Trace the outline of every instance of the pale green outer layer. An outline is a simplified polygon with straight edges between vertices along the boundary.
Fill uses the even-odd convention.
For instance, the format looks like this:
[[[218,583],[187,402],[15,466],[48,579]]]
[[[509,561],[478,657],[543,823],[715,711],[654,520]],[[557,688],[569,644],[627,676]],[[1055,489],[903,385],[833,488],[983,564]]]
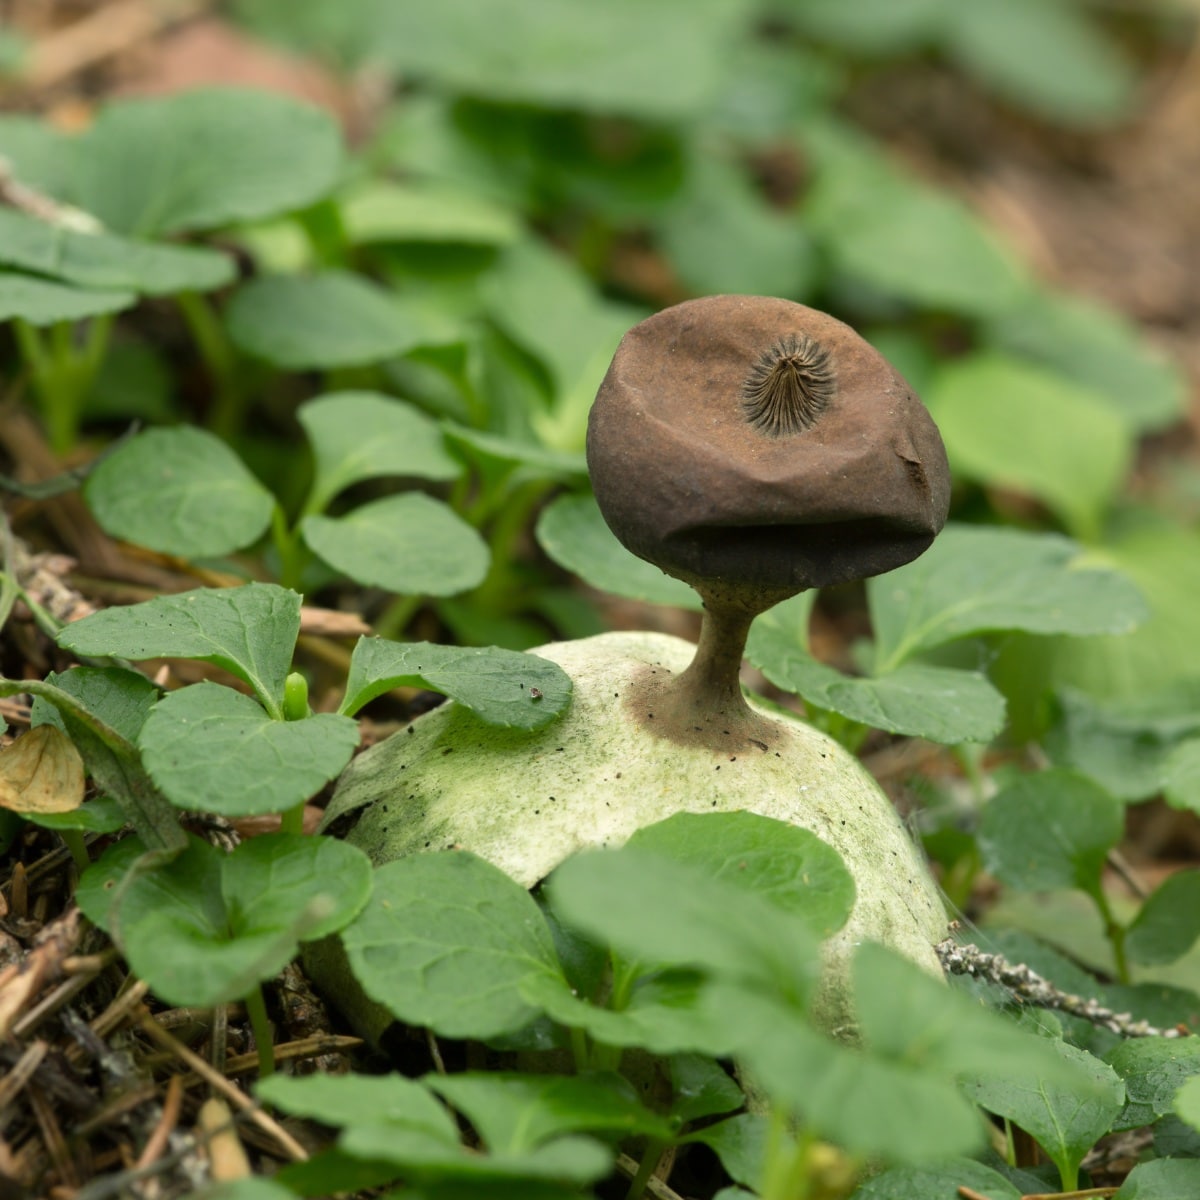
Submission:
[[[574,680],[573,704],[564,719],[533,735],[487,727],[451,701],[358,757],[342,775],[322,828],[361,810],[346,838],[364,850],[377,865],[422,850],[463,848],[490,861],[530,888],[570,854],[584,847],[620,844],[639,828],[680,812],[747,810],[809,828],[841,854],[856,883],[857,899],[848,923],[826,946],[828,980],[819,998],[815,1020],[834,1031],[852,1023],[845,969],[854,946],[865,940],[883,942],[940,977],[941,971],[932,946],[946,936],[946,918],[938,890],[887,797],[859,761],[831,739],[804,723],[750,703],[779,723],[780,735],[766,750],[681,745],[653,733],[653,722],[625,702],[631,680],[648,668],[677,673],[688,665],[696,647],[675,637],[651,633],[613,633],[544,647],[533,652],[559,663]],[[310,957],[317,981],[335,969],[324,952]],[[346,980],[337,979],[334,993],[345,996]]]

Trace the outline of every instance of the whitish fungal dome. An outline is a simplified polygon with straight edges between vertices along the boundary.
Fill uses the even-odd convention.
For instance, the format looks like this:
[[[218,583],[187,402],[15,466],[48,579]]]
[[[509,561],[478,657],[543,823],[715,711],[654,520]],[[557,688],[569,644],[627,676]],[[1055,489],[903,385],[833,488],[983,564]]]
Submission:
[[[791,592],[879,574],[913,559],[928,547],[945,522],[949,501],[949,473],[942,441],[931,418],[902,375],[850,327],[823,313],[782,299],[719,295],[683,303],[650,317],[626,333],[599,391],[588,424],[588,461],[599,506],[612,530],[631,551],[695,586],[765,588],[776,600]]]

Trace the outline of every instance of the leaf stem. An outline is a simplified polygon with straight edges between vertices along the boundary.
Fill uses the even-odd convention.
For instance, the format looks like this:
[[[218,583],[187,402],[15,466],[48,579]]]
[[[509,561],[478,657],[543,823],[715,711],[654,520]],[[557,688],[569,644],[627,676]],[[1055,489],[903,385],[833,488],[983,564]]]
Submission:
[[[649,1137],[644,1147],[637,1171],[630,1183],[625,1200],[640,1200],[649,1181],[653,1176],[669,1144]]]
[[[373,625],[377,636],[391,640],[398,640],[412,617],[420,607],[424,597],[416,594],[396,595]]]
[[[66,845],[80,874],[92,865],[87,851],[85,838],[82,832],[76,829],[60,829],[59,834]]]
[[[806,1200],[810,1193],[811,1173],[811,1152],[816,1140],[810,1132],[803,1132],[794,1140],[789,1132],[794,1123],[785,1110],[775,1107],[771,1109],[763,1175],[763,1185],[760,1191],[761,1200]]]
[[[247,994],[244,1001],[258,1052],[260,1077],[264,1078],[273,1073],[275,1068],[273,1039],[274,1033],[266,1011],[264,995],[260,984]]]
[[[290,834],[303,834],[304,830],[303,826],[305,803],[302,802],[283,811],[280,815],[280,832]]]
[[[176,301],[201,358],[214,384],[213,404],[208,419],[208,428],[222,438],[229,439],[239,431],[245,413],[238,381],[237,355],[211,305],[207,299],[194,291],[186,291],[176,295]]]
[[[1115,971],[1119,982],[1126,984],[1132,982],[1125,947],[1126,928],[1117,920],[1101,884],[1097,882],[1095,886],[1087,890],[1097,907],[1104,923],[1104,931],[1112,947]]]

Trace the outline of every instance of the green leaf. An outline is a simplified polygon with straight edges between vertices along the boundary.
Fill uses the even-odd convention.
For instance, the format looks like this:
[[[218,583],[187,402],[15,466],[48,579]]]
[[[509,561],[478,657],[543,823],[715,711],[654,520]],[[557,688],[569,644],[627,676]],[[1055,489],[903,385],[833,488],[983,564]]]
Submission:
[[[501,649],[433,645],[428,643],[398,643],[376,638],[361,638],[354,648],[341,712],[352,715],[376,696],[397,687],[424,688],[448,695],[488,724],[530,730],[540,728],[561,716],[570,703],[572,682],[559,665],[535,655]]]
[[[960,992],[952,990],[892,950],[873,942],[860,946],[854,961],[855,998],[863,1041],[869,1051],[947,1079],[983,1077],[993,1084],[1008,1080],[1020,1086],[1045,1085],[1073,1091],[1080,1097],[1105,1093],[1104,1087],[1096,1084],[1091,1071],[1059,1057],[1050,1041],[1018,1028]]]
[[[533,425],[545,443],[563,450],[582,450],[588,410],[622,335],[644,314],[602,300],[580,266],[543,244],[528,238],[507,248],[486,280],[482,298],[488,315],[508,337],[540,360],[550,377],[561,427],[543,414],[533,414]]]
[[[770,205],[728,149],[699,141],[692,149],[686,183],[677,199],[662,211],[659,240],[676,274],[688,290],[697,295],[728,293],[789,296],[803,295],[810,291],[816,265],[811,241],[792,216]]]
[[[606,525],[593,498],[588,495],[562,495],[544,508],[536,524],[536,539],[553,561],[576,574],[593,587],[632,599],[693,609],[701,608],[697,594],[686,584],[665,574],[660,568],[635,556],[623,547]]]
[[[455,480],[462,472],[461,466],[445,451],[442,432],[436,423],[406,402],[371,392],[349,391],[324,394],[303,404],[296,413],[314,454],[315,476],[305,511],[322,512],[336,495],[356,482],[388,476],[445,481]]]
[[[745,1097],[742,1091],[722,1065],[707,1057],[693,1054],[681,1054],[673,1057],[670,1062],[673,1093],[669,1114],[675,1121],[684,1124],[701,1118],[730,1112],[743,1106]]]
[[[539,1014],[523,995],[524,982],[544,978],[565,989],[551,934],[531,895],[499,869],[464,851],[422,853],[388,863],[377,870],[373,899],[342,936],[352,970],[367,994],[405,1023],[427,1026],[445,1037],[488,1038],[520,1030]]]
[[[64,729],[82,756],[88,771],[102,791],[112,796],[121,806],[126,818],[133,826],[151,852],[176,853],[186,844],[185,836],[168,801],[157,789],[143,767],[138,752],[126,737],[93,714],[71,693],[48,683],[34,680],[12,681],[0,679],[0,697],[26,693],[55,705]]]
[[[1084,297],[1058,294],[1034,288],[1009,310],[996,316],[987,327],[987,335],[997,348],[1039,361],[1092,390],[1098,398],[1103,397],[1134,433],[1156,432],[1173,423],[1182,413],[1186,402],[1187,384],[1178,365],[1146,340],[1136,325],[1114,310]]]
[[[195,1200],[295,1200],[295,1192],[272,1179],[253,1177],[244,1177],[238,1179],[209,1184],[194,1193]]]
[[[1200,1160],[1179,1158],[1171,1159],[1161,1158],[1136,1164],[1122,1183],[1113,1200],[1192,1200],[1200,1190]]]
[[[806,923],[777,908],[771,901],[723,879],[713,879],[696,863],[677,862],[644,849],[627,846],[620,849],[579,853],[557,867],[546,886],[553,909],[566,924],[610,945],[632,961],[693,967],[712,975],[756,982],[788,996],[807,996],[814,982],[817,941]]]
[[[407,78],[433,81],[442,88],[498,101],[669,120],[698,114],[715,98],[728,75],[728,50],[743,15],[742,5],[722,0],[616,0],[582,9],[571,0],[496,0],[483,22],[473,0],[447,0],[431,10],[412,0],[394,0],[373,7],[372,56]]]
[[[627,844],[703,870],[711,879],[723,881],[767,899],[780,909],[803,920],[817,937],[827,938],[843,926],[853,906],[855,897],[854,881],[837,852],[811,832],[785,822],[745,812],[704,814],[680,813],[636,831]]]
[[[958,474],[990,486],[1018,490],[1039,499],[1061,518],[1074,535],[1096,541],[1106,509],[1120,489],[1131,462],[1132,438],[1128,425],[1101,396],[1061,375],[1002,355],[981,353],[957,361],[940,369],[925,400],[940,429],[950,460]]]
[[[139,434],[102,461],[89,476],[83,494],[101,526],[111,535],[164,553],[191,558],[220,556],[242,549],[258,539],[269,525],[275,500],[227,445],[212,434],[190,425],[171,429],[152,429]]]
[[[1186,954],[1200,935],[1200,871],[1190,870],[1176,873],[1167,877],[1144,902],[1137,916],[1126,932],[1125,949],[1131,961],[1148,965],[1172,962]]]
[[[135,838],[120,842],[82,875],[76,897],[88,918],[119,938],[132,970],[169,1004],[215,1005],[239,999],[283,968],[295,954],[300,941],[321,938],[339,930],[363,907],[372,886],[369,859],[353,846],[331,839],[274,833],[245,841],[228,854],[195,838],[168,866],[141,872],[125,887],[117,888],[143,849]]]
[[[771,1101],[805,1124],[805,1128],[851,1152],[899,1163],[917,1163],[969,1153],[979,1147],[984,1133],[976,1112],[954,1084],[901,1062],[894,1062],[834,1042],[815,1032],[793,1009],[785,1009],[760,994],[741,987],[729,990],[728,1004],[741,1012],[741,1031],[737,1054]]]
[[[1083,1051],[1055,1039],[1044,1039],[1046,1048],[1090,1080],[1090,1088],[1064,1086],[1054,1079],[1017,1081],[1011,1078],[982,1078],[964,1083],[964,1090],[985,1109],[1007,1118],[1034,1137],[1059,1171],[1064,1191],[1077,1188],[1079,1165],[1092,1146],[1109,1131],[1125,1100],[1125,1087],[1114,1069]]]
[[[104,722],[116,733],[130,743],[135,743],[150,711],[161,696],[161,689],[140,673],[127,668],[76,666],[66,671],[49,675],[46,681],[74,698],[90,713]],[[34,727],[48,720],[67,732],[54,705],[41,698],[34,698],[31,723]]]
[[[913,305],[983,317],[1006,310],[1021,292],[1024,272],[1017,258],[967,206],[943,190],[918,182],[892,167],[876,147],[840,136],[837,140],[814,138],[811,143],[818,169],[802,211],[806,226],[819,240],[838,270],[857,282]]]
[[[44,326],[122,311],[136,304],[136,295],[130,291],[84,289],[7,271],[0,271],[0,321],[21,319],[35,326]]]
[[[346,716],[324,713],[291,722],[270,717],[254,699],[215,683],[200,682],[168,694],[151,713],[139,739],[145,766],[157,785],[177,807],[237,818],[282,812],[308,800],[345,767],[359,741],[357,724]]]
[[[238,290],[225,311],[231,338],[241,349],[282,369],[309,370],[367,365],[398,356],[430,340],[433,335],[412,306],[402,306],[393,295],[358,274],[333,270],[313,275],[266,275],[253,280]]]
[[[1099,701],[1071,687],[1057,690],[1058,718],[1042,742],[1054,763],[1088,774],[1125,802],[1147,799],[1165,789],[1168,801],[1186,808],[1187,789],[1173,784],[1172,774],[1185,764],[1189,753],[1182,748],[1200,733],[1200,681],[1190,681],[1125,699]],[[1186,784],[1186,772],[1180,775],[1180,782]]]
[[[803,646],[803,628],[796,620],[797,607],[803,605],[805,619],[812,600],[798,597],[769,610],[752,625],[745,655],[774,685],[799,694],[807,703],[883,730],[953,744],[970,741],[989,742],[1004,724],[1004,700],[998,691],[978,672],[906,662],[887,674],[868,678],[852,677],[814,659]]]
[[[454,1120],[423,1084],[394,1073],[382,1076],[315,1074],[301,1077],[276,1074],[260,1080],[254,1089],[258,1098],[290,1115],[313,1119],[334,1127],[373,1123],[381,1121],[425,1130],[448,1141],[458,1141],[458,1132]]]
[[[1033,891],[1075,886],[1095,895],[1098,891],[1106,856],[1123,834],[1125,808],[1100,785],[1075,772],[1053,769],[1020,777],[991,798],[983,810],[978,837],[986,868],[1012,888]]]
[[[114,657],[136,660],[165,657],[193,659],[221,667],[249,684],[274,718],[280,718],[284,687],[299,630],[301,598],[297,593],[271,584],[252,583],[229,589],[198,589],[119,608],[106,609],[67,626],[58,634],[59,645],[83,656]]]
[[[634,1087],[617,1074],[592,1074],[580,1076],[528,1075],[500,1072],[426,1076],[426,1085],[464,1115],[492,1153],[518,1156],[568,1132],[589,1132],[617,1139],[639,1136],[671,1141],[676,1131],[670,1122],[649,1110],[638,1099]]]
[[[1200,1130],[1200,1074],[1189,1076],[1180,1086],[1175,1094],[1173,1105],[1174,1110],[1180,1118],[1194,1129]]]
[[[1019,630],[1040,634],[1063,633],[1078,635],[1128,632],[1147,616],[1147,607],[1134,583],[1120,573],[1097,566],[1076,543],[1058,535],[1003,528],[949,525],[926,553],[907,565],[868,581],[868,593],[876,645],[876,661],[882,670],[895,667],[909,657],[955,639],[1000,630]]]
[[[482,1195],[490,1198],[497,1194],[484,1185],[516,1181],[522,1190],[499,1192],[503,1200],[538,1200],[537,1182],[570,1183],[580,1186],[594,1182],[611,1171],[613,1153],[592,1138],[570,1135],[558,1138],[525,1153],[510,1155],[484,1155],[455,1143],[449,1144],[428,1134],[388,1124],[378,1123],[347,1128],[339,1140],[339,1148],[353,1155],[375,1161],[389,1161],[401,1168],[405,1176],[430,1186],[430,1200],[471,1200]],[[443,1182],[460,1184],[463,1189],[444,1192],[434,1184]]]
[[[539,480],[576,484],[587,479],[586,457],[580,453],[550,449],[539,444],[456,425],[447,425],[445,431],[447,440],[478,473],[486,493],[499,494],[503,486],[515,486],[526,481]]]
[[[1151,1123],[1161,1116],[1175,1111],[1175,1094],[1187,1080],[1200,1076],[1200,1039],[1190,1038],[1165,1039],[1161,1038],[1139,1038],[1123,1041],[1106,1056],[1107,1063],[1124,1080],[1127,1098],[1124,1106],[1112,1124],[1113,1131],[1134,1129]]]
[[[762,1185],[771,1132],[769,1119],[764,1114],[744,1112],[708,1126],[686,1139],[706,1145],[715,1152],[727,1174],[736,1182],[759,1190]]]
[[[1193,738],[1179,744],[1164,763],[1164,797],[1171,806],[1175,808],[1200,812],[1200,738]]]
[[[403,594],[446,596],[466,591],[480,584],[486,576],[490,554],[482,537],[446,504],[420,493],[405,493],[370,502],[339,518],[313,514],[302,519],[301,532],[309,547],[328,564],[357,582]]]
[[[86,833],[111,834],[120,830],[127,822],[126,814],[120,803],[111,797],[102,796],[86,802],[70,812],[56,813],[25,813],[24,819],[42,828],[58,831],[65,830],[76,830]]]
[[[48,223],[12,209],[0,209],[0,263],[85,288],[131,290],[153,295],[167,295],[184,290],[205,291],[224,286],[235,277],[235,264],[229,255],[196,247],[156,245],[101,233],[82,233]]]
[[[1200,536],[1192,529],[1149,514],[1135,513],[1104,543],[1105,558],[1135,582],[1151,605],[1150,618],[1131,634],[1066,640],[1051,647],[1054,682],[1076,686],[1098,697],[1137,699],[1200,678],[1200,607],[1195,600],[1200,591]]]
[[[1136,77],[1132,65],[1079,6],[1035,0],[991,0],[982,3],[946,5],[943,15],[942,39],[948,53],[1001,96],[1064,124],[1092,125],[1111,122],[1127,114],[1135,97]]]
[[[690,968],[661,970],[636,980],[627,1002],[620,1009],[602,1008],[581,1000],[562,981],[540,978],[522,985],[522,995],[555,1022],[566,1027],[583,1031],[598,1042],[608,1046],[635,1047],[655,1055],[702,1054],[714,1057],[727,1057],[739,1043],[741,1015],[711,1001],[710,988],[702,973]]]
[[[491,246],[505,245],[517,239],[521,230],[520,222],[511,210],[494,203],[478,192],[428,180],[408,180],[403,183],[379,180],[370,180],[358,185],[342,199],[339,205],[347,237],[353,245],[385,242],[452,243]]]
[[[932,37],[942,24],[947,0],[859,0],[851,10],[839,0],[792,0],[781,7],[789,19],[814,37],[862,54],[893,54],[918,46]]]
[[[894,1168],[872,1177],[854,1192],[850,1200],[959,1200],[963,1193],[960,1189],[967,1186],[990,1200],[1021,1200],[1021,1192],[1003,1176],[985,1165],[969,1159],[957,1159],[933,1166]]]
[[[342,141],[334,118],[319,108],[271,92],[226,87],[185,92],[168,97],[120,101],[105,106],[89,130],[62,143],[70,185],[62,196],[93,214],[113,231],[143,237],[213,228],[258,219],[308,206],[331,189],[342,171]]]

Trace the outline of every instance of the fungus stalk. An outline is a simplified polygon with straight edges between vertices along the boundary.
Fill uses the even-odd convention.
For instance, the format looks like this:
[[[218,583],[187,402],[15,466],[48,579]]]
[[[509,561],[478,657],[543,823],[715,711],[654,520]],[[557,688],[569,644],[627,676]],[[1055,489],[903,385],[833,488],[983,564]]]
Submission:
[[[753,604],[744,597],[733,597],[715,588],[700,588],[704,603],[699,639],[693,659],[684,672],[664,678],[660,672],[646,675],[633,700],[654,717],[645,723],[657,734],[677,740],[709,742],[728,749],[731,737],[742,743],[753,740],[759,748],[765,747],[764,734],[777,732],[766,719],[751,710],[741,689],[740,674],[749,629],[755,617],[782,597],[773,594]]]

